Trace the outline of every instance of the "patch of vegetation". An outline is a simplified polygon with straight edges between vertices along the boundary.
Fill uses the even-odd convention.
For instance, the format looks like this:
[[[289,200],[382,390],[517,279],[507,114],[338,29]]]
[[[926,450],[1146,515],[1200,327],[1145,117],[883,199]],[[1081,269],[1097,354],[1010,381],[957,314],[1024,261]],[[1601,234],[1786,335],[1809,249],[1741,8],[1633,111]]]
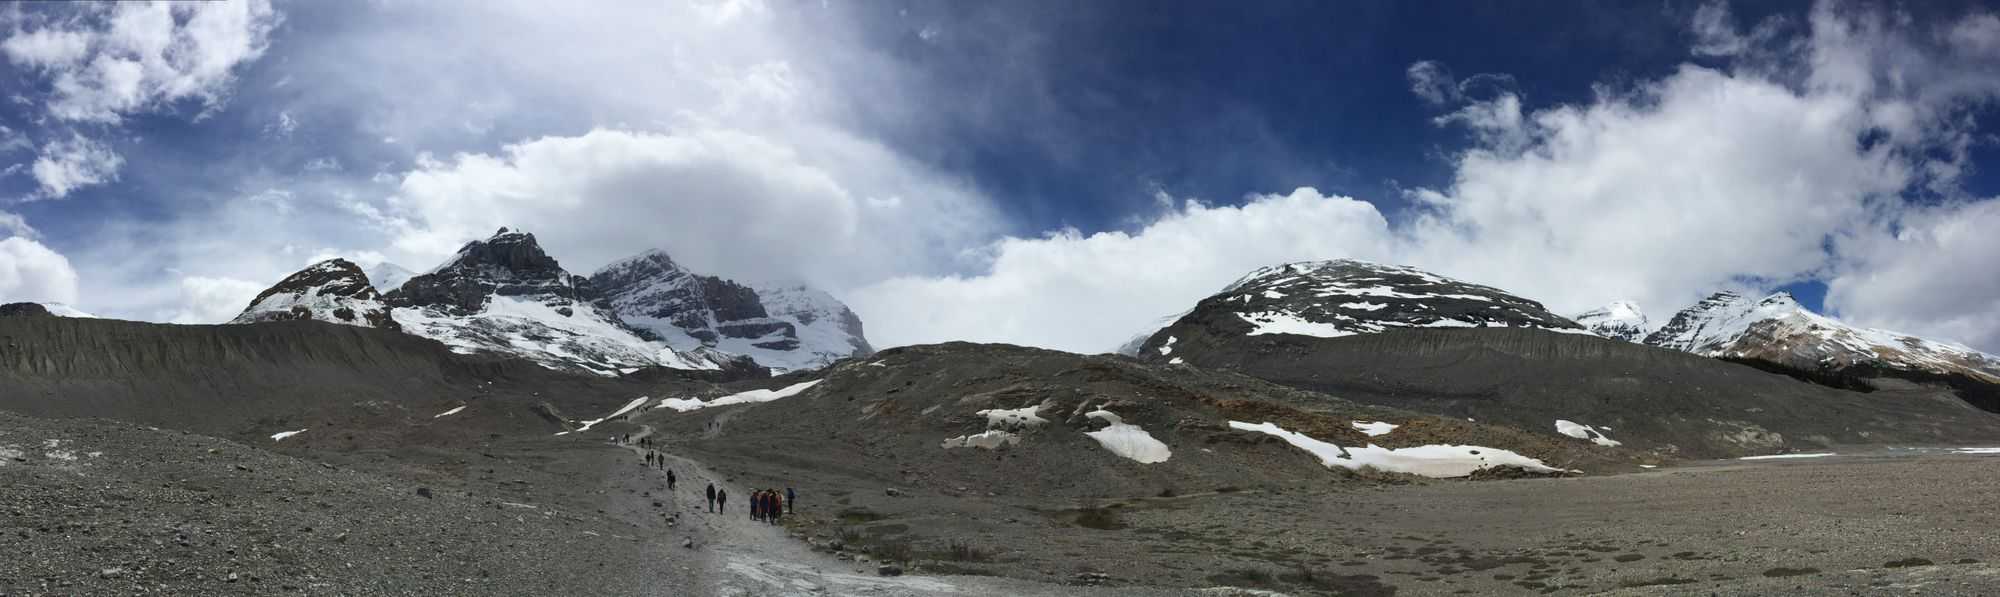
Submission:
[[[1099,530],[1117,530],[1126,528],[1113,509],[1106,508],[1082,508],[1077,511],[1073,524],[1081,527]]]
[[[1815,574],[1821,572],[1819,569],[1807,567],[1808,568],[1799,568],[1780,567],[1767,570],[1762,575],[1775,578]]]
[[[838,513],[838,518],[844,522],[851,523],[860,523],[871,522],[886,519],[886,515],[863,508],[849,508]]]

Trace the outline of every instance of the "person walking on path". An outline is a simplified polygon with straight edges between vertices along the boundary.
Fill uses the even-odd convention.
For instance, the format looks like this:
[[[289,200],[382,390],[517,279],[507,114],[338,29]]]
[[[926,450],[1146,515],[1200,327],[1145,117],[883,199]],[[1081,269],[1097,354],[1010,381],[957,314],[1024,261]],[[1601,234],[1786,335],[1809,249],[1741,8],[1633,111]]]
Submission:
[[[666,470],[667,483],[670,491],[674,491],[676,480],[674,473],[670,469]]]
[[[725,488],[717,491],[716,501],[718,513],[726,514],[726,503],[728,495]]]
[[[711,482],[706,489],[706,493],[708,505],[708,510],[711,514],[715,512],[716,490],[714,486]]]
[[[790,513],[795,513],[796,495],[792,487],[787,487],[785,490],[785,503]]]

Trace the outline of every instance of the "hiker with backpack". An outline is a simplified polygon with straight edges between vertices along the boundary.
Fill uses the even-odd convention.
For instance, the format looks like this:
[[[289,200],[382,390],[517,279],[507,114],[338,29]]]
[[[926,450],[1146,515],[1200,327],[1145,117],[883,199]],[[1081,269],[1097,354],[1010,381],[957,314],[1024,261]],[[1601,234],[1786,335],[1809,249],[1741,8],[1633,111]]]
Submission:
[[[714,486],[711,482],[707,487],[706,493],[708,505],[708,510],[711,514],[715,512],[716,490]]]

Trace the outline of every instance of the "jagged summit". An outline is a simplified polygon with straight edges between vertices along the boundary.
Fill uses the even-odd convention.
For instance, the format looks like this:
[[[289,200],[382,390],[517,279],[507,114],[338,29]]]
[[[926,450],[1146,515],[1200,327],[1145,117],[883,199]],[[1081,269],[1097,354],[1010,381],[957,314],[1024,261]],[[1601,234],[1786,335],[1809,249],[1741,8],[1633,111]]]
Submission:
[[[594,295],[586,279],[570,274],[541,248],[532,234],[503,228],[485,240],[469,242],[450,259],[426,273],[412,277],[400,287],[386,294],[395,306],[420,306],[471,312],[479,311],[491,296],[540,296],[573,303]]]
[[[590,284],[602,290],[609,307],[625,321],[656,336],[679,351],[714,350],[749,356],[761,365],[780,371],[817,368],[838,359],[871,354],[859,317],[828,293],[801,285],[760,284],[753,286],[718,277],[694,273],[673,260],[666,251],[655,249],[612,263],[591,275]]]
[[[350,261],[337,258],[318,262],[292,274],[256,296],[245,310],[228,323],[244,324],[268,321],[311,320],[396,330],[401,328],[392,317],[388,306],[360,268]]]
[[[602,297],[586,278],[568,273],[528,232],[503,228],[487,239],[469,242],[449,259],[429,272],[413,277],[385,297],[406,331],[443,342],[461,352],[493,352],[523,357],[553,368],[576,368],[609,375],[654,366],[688,369],[713,369],[752,366],[715,353],[683,354],[628,327],[614,312],[602,306]]]
[[[1570,318],[1597,335],[1633,342],[1640,342],[1653,330],[1649,320],[1636,302],[1622,300],[1613,302],[1604,307],[1584,312]]]

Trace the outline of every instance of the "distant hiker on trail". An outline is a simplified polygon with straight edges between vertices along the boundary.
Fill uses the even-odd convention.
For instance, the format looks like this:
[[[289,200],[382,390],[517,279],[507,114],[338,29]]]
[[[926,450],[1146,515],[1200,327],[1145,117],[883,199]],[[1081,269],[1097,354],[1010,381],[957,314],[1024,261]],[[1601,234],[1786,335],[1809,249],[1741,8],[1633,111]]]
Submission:
[[[726,514],[726,508],[727,494],[726,489],[717,490],[716,499],[718,513]]]
[[[708,505],[708,511],[712,513],[715,512],[716,490],[712,483],[708,485],[706,492]]]
[[[754,521],[759,520],[761,512],[761,501],[762,491],[754,491],[749,497],[748,506],[749,518]]]
[[[774,525],[778,524],[784,512],[784,504],[782,496],[775,490],[770,490],[767,497],[769,510],[770,514],[767,518],[770,523]]]
[[[792,487],[787,487],[785,490],[785,503],[790,512],[795,513],[796,495]]]
[[[669,468],[666,472],[667,482],[670,492],[674,489],[676,481],[674,473]]]

